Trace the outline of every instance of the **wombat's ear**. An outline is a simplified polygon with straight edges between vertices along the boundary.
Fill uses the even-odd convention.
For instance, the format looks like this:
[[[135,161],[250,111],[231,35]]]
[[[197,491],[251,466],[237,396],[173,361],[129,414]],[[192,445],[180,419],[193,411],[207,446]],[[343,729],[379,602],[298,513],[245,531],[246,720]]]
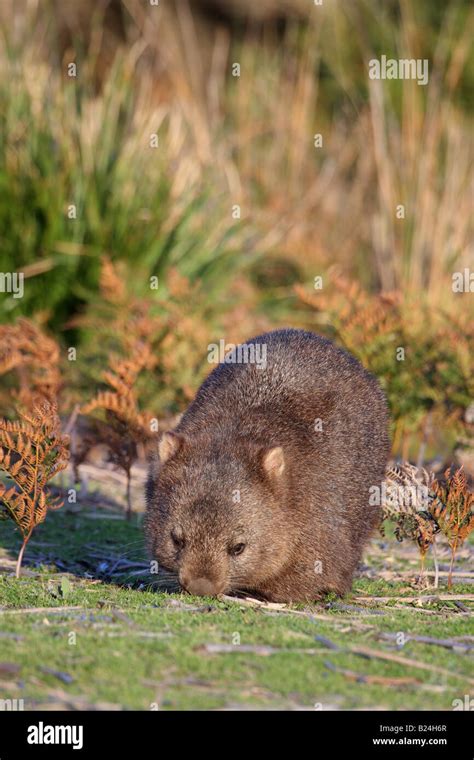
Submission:
[[[284,453],[282,447],[278,446],[266,450],[263,455],[263,466],[267,475],[272,478],[279,478],[283,474],[285,467]]]
[[[162,436],[159,443],[158,450],[160,464],[164,464],[170,459],[175,456],[181,447],[184,441],[184,436],[181,435],[174,432],[165,432]]]

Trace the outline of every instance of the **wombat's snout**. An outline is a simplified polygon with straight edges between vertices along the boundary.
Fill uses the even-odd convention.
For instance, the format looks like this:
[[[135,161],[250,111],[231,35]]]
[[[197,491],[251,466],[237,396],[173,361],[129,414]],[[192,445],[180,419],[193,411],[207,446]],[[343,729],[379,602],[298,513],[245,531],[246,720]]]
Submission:
[[[190,578],[184,575],[180,576],[180,583],[183,588],[191,594],[202,596],[216,596],[223,592],[224,588],[222,585],[217,583],[206,577]]]

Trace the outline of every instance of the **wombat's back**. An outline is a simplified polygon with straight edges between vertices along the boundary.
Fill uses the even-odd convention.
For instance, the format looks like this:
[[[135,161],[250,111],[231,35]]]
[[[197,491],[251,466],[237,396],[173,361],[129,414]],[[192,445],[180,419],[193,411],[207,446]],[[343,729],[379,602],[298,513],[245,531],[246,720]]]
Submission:
[[[321,446],[329,436],[314,436],[318,432],[324,432],[324,423],[332,425],[325,431],[337,440],[365,443],[375,451],[388,446],[386,401],[378,383],[355,358],[323,337],[307,331],[292,329],[283,329],[267,333],[247,341],[248,347],[260,343],[259,362],[236,363],[220,363],[205,380],[177,428],[183,432],[197,432],[204,427],[213,430],[216,436],[221,431],[264,435],[266,444],[269,435],[290,443],[302,435],[303,441]]]

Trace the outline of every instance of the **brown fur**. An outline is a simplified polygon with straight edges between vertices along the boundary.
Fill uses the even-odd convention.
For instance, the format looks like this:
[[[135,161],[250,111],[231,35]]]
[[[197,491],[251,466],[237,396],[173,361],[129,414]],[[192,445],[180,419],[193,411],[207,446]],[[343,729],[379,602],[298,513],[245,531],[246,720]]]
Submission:
[[[163,436],[155,465],[151,467],[147,491],[148,503],[145,531],[151,554],[166,568],[178,571],[181,584],[193,593],[216,594],[231,590],[249,590],[275,601],[313,600],[329,590],[341,594],[348,590],[365,543],[380,518],[379,507],[369,505],[369,487],[381,485],[389,451],[386,401],[376,381],[354,358],[325,339],[309,332],[289,329],[267,333],[248,342],[267,344],[267,365],[221,363],[210,373],[174,432]],[[323,430],[314,429],[316,419],[322,420]]]

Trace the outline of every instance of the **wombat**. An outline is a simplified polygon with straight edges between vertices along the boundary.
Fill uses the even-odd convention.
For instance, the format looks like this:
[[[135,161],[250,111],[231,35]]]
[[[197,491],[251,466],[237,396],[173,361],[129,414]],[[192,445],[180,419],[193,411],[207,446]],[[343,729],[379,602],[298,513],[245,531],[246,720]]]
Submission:
[[[347,593],[366,541],[380,518],[380,509],[368,490],[381,485],[389,452],[387,403],[377,382],[357,360],[325,338],[304,330],[282,329],[259,336],[231,351],[206,379],[175,430],[162,436],[148,479],[145,530],[149,551],[161,566],[178,573],[181,586],[190,593],[210,596],[232,591],[248,591],[271,601],[288,602],[315,600],[328,592]],[[266,361],[251,361],[252,357],[265,356]]]

